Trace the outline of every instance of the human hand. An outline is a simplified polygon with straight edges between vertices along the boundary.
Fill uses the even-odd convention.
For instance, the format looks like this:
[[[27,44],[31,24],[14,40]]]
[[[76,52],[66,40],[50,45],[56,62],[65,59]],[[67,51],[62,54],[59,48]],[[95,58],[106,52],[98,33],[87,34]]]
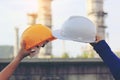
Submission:
[[[96,43],[97,43],[102,40],[104,39],[100,36],[98,35],[96,35],[96,36]]]
[[[41,44],[38,45],[32,48],[31,47],[31,51],[35,51],[32,53],[31,52],[29,56],[31,57],[31,58],[37,55],[38,55],[39,51],[40,51],[41,47],[45,47],[45,46],[49,41],[46,40],[46,41]]]
[[[95,44],[96,44],[100,41],[104,39],[99,35],[96,35],[96,39],[95,42],[91,43],[90,44],[90,45],[95,46]]]
[[[25,41],[21,41],[21,42],[20,46],[21,44],[20,49],[17,56],[18,58],[22,59],[27,56],[28,56],[32,53],[33,53],[35,52],[30,49],[28,50],[25,49],[26,43],[25,45]]]
[[[31,53],[30,53],[29,57],[31,57],[31,58],[37,55],[38,55],[38,54],[40,50],[40,46],[35,46],[37,47],[34,47],[30,50],[35,52]]]

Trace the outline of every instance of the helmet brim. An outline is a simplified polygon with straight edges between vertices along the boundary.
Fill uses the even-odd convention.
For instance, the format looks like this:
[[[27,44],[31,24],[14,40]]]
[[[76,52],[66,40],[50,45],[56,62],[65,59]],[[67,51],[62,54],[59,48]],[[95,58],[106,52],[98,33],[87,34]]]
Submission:
[[[67,38],[62,36],[61,34],[61,30],[56,30],[52,31],[52,34],[55,38],[65,40],[70,40]]]
[[[69,40],[79,42],[90,43],[95,42],[95,39],[89,39],[83,40],[79,38],[80,39],[73,39],[72,37],[70,38],[71,37],[66,37],[62,36],[61,32],[62,34],[62,32],[59,28],[58,30],[54,30],[53,29],[52,34],[55,38],[65,40]]]

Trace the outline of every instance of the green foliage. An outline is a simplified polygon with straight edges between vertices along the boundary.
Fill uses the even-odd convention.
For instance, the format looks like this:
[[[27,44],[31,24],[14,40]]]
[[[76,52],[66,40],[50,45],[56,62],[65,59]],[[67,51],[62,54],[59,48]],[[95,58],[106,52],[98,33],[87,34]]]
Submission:
[[[83,53],[82,53],[80,57],[83,58],[89,58],[88,54],[89,53],[85,52]]]
[[[63,53],[61,57],[62,58],[69,58],[69,54],[67,53]]]
[[[116,51],[115,53],[119,58],[120,56],[120,51]]]
[[[51,58],[55,58],[55,57],[52,53]]]
[[[90,53],[86,51],[85,50],[82,54],[77,56],[77,58],[94,58],[95,57],[95,53],[93,52]]]

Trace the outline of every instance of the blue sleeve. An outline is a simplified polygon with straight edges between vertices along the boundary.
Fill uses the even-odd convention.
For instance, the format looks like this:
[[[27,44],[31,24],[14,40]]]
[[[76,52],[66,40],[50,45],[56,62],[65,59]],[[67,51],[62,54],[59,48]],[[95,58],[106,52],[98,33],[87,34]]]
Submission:
[[[120,80],[120,59],[114,54],[109,46],[105,41],[106,40],[103,40],[99,42],[94,45],[94,48],[96,52],[97,52],[104,62],[106,65],[107,63],[107,65],[109,68],[112,74],[115,79],[116,80]]]

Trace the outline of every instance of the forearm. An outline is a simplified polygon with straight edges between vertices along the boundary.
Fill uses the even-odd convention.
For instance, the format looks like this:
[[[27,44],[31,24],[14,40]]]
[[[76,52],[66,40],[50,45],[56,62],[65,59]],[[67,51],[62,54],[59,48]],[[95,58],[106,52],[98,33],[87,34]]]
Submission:
[[[111,50],[107,43],[103,40],[94,45],[94,48],[95,50],[103,60],[106,65],[107,63],[107,65],[109,68],[115,79],[116,80],[120,79],[120,60]]]
[[[12,61],[12,62],[9,63],[0,73],[0,80],[8,80],[14,72],[23,58],[29,55],[31,55],[29,54],[35,52],[30,50],[32,49],[26,50],[25,48],[26,44],[23,40],[21,43],[21,47],[17,55]]]
[[[7,65],[0,73],[0,80],[9,80],[9,79],[16,69],[20,62],[22,58],[18,55],[17,57],[16,55],[16,59],[15,57],[12,62]]]

